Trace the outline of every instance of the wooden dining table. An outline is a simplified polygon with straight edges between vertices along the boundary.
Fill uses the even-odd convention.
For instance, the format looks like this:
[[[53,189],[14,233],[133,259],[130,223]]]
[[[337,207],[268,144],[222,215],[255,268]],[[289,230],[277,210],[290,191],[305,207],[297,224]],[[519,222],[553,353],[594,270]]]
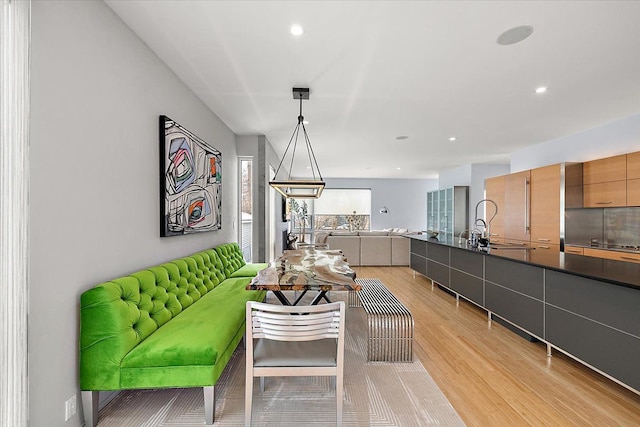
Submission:
[[[324,300],[330,302],[326,292],[333,291],[361,291],[361,286],[355,282],[356,273],[349,266],[341,250],[306,248],[305,249],[287,250],[268,267],[258,272],[257,276],[246,286],[246,290],[271,290],[283,305],[297,305],[308,291],[317,291],[317,295],[313,299],[310,304],[315,305]],[[300,291],[300,294],[292,303],[282,291]]]

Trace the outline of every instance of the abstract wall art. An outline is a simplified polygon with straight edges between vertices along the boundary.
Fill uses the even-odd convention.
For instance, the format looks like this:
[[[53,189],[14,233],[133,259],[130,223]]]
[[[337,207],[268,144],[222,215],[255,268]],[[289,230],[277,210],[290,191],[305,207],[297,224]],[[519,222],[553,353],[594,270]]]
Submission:
[[[160,196],[161,202],[160,225],[160,235],[164,237],[216,230],[221,229],[222,179],[222,153],[168,117],[161,114],[159,119],[160,131]]]

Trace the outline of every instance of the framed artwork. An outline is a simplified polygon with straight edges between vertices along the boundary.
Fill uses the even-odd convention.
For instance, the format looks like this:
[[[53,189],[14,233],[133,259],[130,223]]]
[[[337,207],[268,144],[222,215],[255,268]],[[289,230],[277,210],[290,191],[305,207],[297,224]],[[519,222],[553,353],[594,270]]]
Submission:
[[[160,235],[163,237],[203,232],[221,229],[222,179],[222,153],[167,116],[161,115],[159,119],[160,141]]]

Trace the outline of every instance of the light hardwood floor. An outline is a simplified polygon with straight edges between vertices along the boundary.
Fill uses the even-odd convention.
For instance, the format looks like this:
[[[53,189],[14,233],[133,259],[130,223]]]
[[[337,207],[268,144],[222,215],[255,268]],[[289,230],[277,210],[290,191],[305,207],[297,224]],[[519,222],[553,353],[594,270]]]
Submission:
[[[457,306],[455,298],[437,287],[432,290],[431,281],[423,276],[413,277],[413,271],[407,267],[353,267],[359,278],[379,278],[413,314],[415,325],[414,356],[420,360],[468,426],[640,426],[640,396],[628,390],[559,352],[555,352],[549,359],[546,355],[546,344],[529,342],[494,321],[489,324],[485,311],[462,299]]]

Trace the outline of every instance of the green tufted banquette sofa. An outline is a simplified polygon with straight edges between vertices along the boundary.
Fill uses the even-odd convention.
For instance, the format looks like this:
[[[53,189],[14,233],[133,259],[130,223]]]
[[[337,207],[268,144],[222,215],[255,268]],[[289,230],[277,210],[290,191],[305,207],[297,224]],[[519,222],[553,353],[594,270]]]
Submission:
[[[80,382],[86,427],[94,427],[98,420],[98,392],[131,389],[204,387],[205,423],[213,425],[215,410],[214,386],[244,334],[246,302],[250,300],[263,301],[266,291],[249,291],[244,288],[265,264],[246,264],[237,243],[229,243],[100,284],[81,295],[80,323]]]

